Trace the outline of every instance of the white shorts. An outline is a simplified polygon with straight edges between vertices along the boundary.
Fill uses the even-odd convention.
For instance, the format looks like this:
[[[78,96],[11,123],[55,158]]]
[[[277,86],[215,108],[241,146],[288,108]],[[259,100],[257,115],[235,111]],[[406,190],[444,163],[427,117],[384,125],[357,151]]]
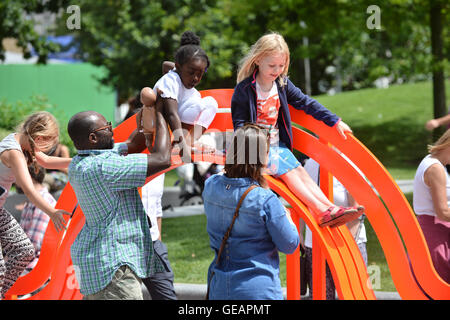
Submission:
[[[218,110],[218,106],[217,102],[213,97],[209,96],[202,98],[197,97],[193,96],[185,101],[185,102],[178,106],[178,112],[181,122],[192,125],[199,125],[204,128],[208,128],[212,122]]]

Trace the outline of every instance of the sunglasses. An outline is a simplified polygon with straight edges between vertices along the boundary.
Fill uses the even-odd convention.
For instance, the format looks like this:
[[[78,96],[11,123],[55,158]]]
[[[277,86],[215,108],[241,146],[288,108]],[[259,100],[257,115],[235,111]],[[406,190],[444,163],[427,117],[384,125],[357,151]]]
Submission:
[[[107,122],[107,125],[100,127],[90,132],[93,133],[106,129],[107,129],[112,132],[112,124],[111,122]]]

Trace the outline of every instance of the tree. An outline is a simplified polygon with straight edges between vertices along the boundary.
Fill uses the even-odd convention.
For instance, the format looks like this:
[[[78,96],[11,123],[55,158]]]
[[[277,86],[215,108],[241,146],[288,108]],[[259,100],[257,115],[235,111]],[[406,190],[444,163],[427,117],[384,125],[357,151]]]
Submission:
[[[0,3],[0,43],[2,43],[3,39],[10,38],[16,39],[16,43],[18,47],[22,48],[24,57],[26,59],[31,57],[31,46],[38,56],[38,63],[45,63],[49,53],[55,52],[60,48],[57,44],[49,42],[35,31],[32,20],[26,17],[30,14],[35,13],[41,13],[45,11],[54,12],[58,12],[60,8],[64,7],[68,1],[62,0],[39,1],[37,0],[2,0]],[[0,49],[0,60],[5,60],[5,50],[1,44]]]
[[[445,87],[444,66],[444,52],[443,29],[442,23],[443,15],[443,10],[445,6],[444,1],[430,0],[430,18],[431,42],[433,61],[432,65],[433,83],[433,99],[434,117],[438,118],[443,116],[447,113]]]
[[[227,48],[233,45],[233,41],[228,42],[228,38],[221,38],[219,33],[214,32],[225,18],[220,10],[216,10],[216,0],[155,0],[151,1],[141,0],[108,1],[104,0],[96,1],[80,0],[78,4],[81,12],[81,30],[72,30],[76,41],[79,45],[80,58],[95,65],[105,67],[108,74],[99,81],[104,84],[112,86],[117,90],[120,100],[126,99],[144,86],[152,86],[161,76],[161,65],[164,60],[174,60],[174,54],[179,45],[180,37],[184,31],[191,30],[197,33],[201,38],[201,44],[210,57],[212,65],[199,87],[212,86],[213,82],[220,83],[231,75],[229,62],[232,58]],[[66,27],[62,23],[59,27],[59,33],[67,33]]]
[[[201,45],[211,58],[211,66],[198,88],[234,87],[236,80],[236,72],[239,61],[258,38],[269,31],[277,31],[283,35],[288,43],[291,53],[290,78],[304,89],[303,59],[309,58],[311,65],[312,93],[317,94],[336,86],[349,90],[373,86],[374,79],[387,75],[394,83],[429,79],[432,56],[430,50],[431,37],[428,18],[429,0],[381,0],[377,2],[381,10],[381,29],[371,30],[366,26],[367,8],[374,2],[370,0],[326,0],[320,1],[294,0],[152,0],[95,1],[80,0],[81,18],[81,30],[73,31],[80,48],[80,56],[83,60],[106,68],[108,74],[101,81],[116,88],[121,98],[126,98],[144,86],[152,86],[161,75],[161,63],[165,60],[173,60],[182,32],[189,29],[201,36]],[[444,31],[444,57],[449,45]],[[303,46],[303,37],[310,39],[308,47]],[[67,34],[67,28],[62,24],[59,31]],[[305,28],[300,27],[301,22],[305,24]],[[444,10],[447,18],[449,12]]]

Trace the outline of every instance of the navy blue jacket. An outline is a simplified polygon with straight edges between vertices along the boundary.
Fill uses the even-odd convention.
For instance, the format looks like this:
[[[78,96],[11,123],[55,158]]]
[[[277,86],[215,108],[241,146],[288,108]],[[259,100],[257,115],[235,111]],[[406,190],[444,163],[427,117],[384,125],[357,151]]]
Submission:
[[[292,130],[291,119],[288,105],[303,111],[329,126],[332,127],[339,121],[339,117],[327,109],[314,99],[305,94],[288,79],[285,85],[281,88],[277,78],[276,82],[280,101],[280,107],[277,121],[279,132],[280,141],[286,144],[287,147],[292,150],[293,146],[292,141]],[[252,76],[245,79],[236,85],[232,98],[231,105],[231,109],[233,125],[235,130],[240,127],[249,122],[256,123],[257,118],[256,97],[256,70]]]

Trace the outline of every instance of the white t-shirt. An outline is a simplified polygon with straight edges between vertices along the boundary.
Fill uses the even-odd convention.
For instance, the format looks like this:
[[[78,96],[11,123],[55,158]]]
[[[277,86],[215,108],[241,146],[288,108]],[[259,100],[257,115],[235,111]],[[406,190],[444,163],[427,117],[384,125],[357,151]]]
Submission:
[[[415,175],[413,187],[413,206],[414,210],[417,215],[425,215],[436,216],[436,215],[432,199],[430,187],[426,185],[424,179],[424,175],[426,171],[431,165],[436,164],[442,166],[446,173],[446,183],[447,205],[450,205],[450,182],[449,175],[445,167],[439,160],[427,155],[421,162],[419,165]]]
[[[218,109],[218,105],[216,100],[210,96],[202,98],[200,92],[194,88],[188,89],[184,86],[178,73],[173,70],[171,70],[167,73],[156,82],[153,89],[156,95],[158,90],[162,91],[161,96],[163,98],[171,98],[177,101],[178,107],[178,114],[181,122],[188,124],[195,125],[193,124],[199,125],[207,129],[213,120]]]
[[[142,202],[147,215],[150,219],[152,225],[150,229],[152,240],[155,241],[159,239],[160,233],[157,223],[157,218],[162,216],[162,210],[161,199],[163,194],[165,174],[162,174],[152,180],[142,187],[141,191],[142,195]]]
[[[347,190],[345,188],[334,176],[333,179],[333,201],[335,205],[342,206],[349,206],[349,202]],[[306,162],[304,167],[313,180],[317,183],[319,180],[319,165],[314,159],[310,158]],[[360,226],[360,230],[357,239],[355,239],[356,243],[359,244],[367,241],[365,226],[363,222]],[[305,226],[306,227],[305,234],[305,246],[312,249],[312,233],[306,224]],[[345,159],[362,175],[361,171],[346,157],[342,153],[342,157]]]
[[[153,89],[156,95],[158,88],[162,91],[161,97],[166,98],[171,98],[177,101],[179,107],[185,103],[189,99],[194,97],[197,98],[201,98],[201,94],[199,92],[196,88],[187,89],[183,84],[179,75],[176,71],[171,70],[160,78],[155,84]]]

